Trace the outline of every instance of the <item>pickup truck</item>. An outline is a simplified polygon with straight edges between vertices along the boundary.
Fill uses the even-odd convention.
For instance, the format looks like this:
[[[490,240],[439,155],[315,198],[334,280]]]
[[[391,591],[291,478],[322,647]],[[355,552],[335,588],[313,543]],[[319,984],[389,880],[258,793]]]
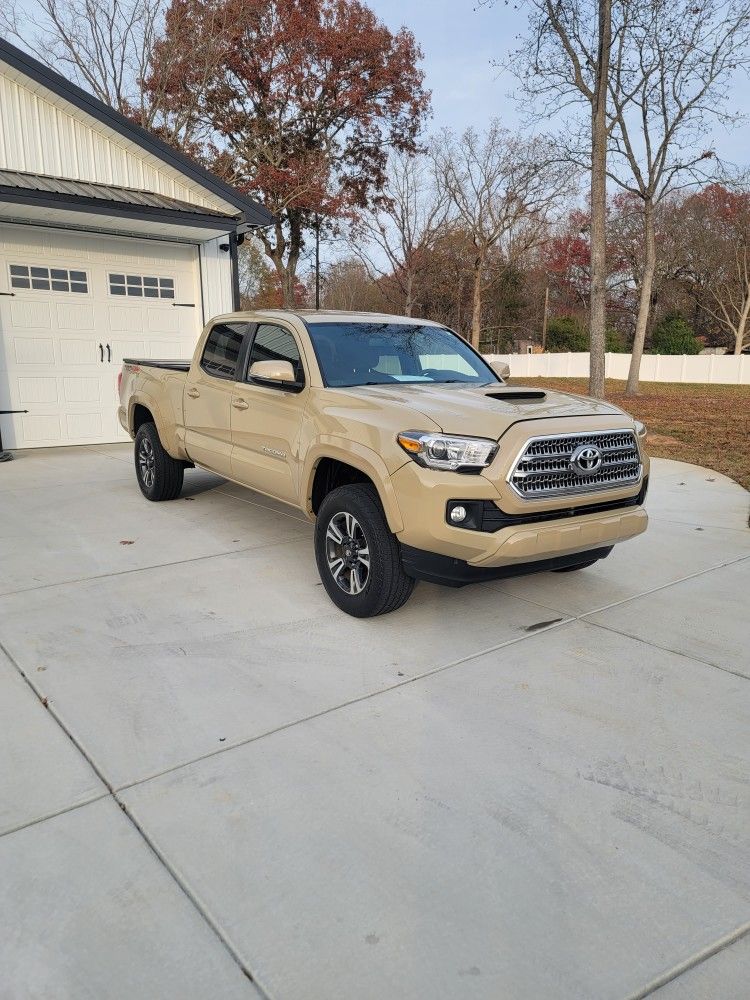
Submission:
[[[361,313],[259,310],[220,315],[205,326],[190,363],[126,358],[119,379],[119,421],[135,442],[135,469],[141,492],[151,502],[178,498],[185,468],[198,466],[300,509],[314,522],[314,549],[321,580],[334,604],[352,616],[369,617],[393,611],[405,603],[418,579],[454,586],[518,573],[580,570],[607,556],[615,544],[645,531],[649,462],[644,450],[645,427],[610,403],[560,392],[509,386],[503,378],[508,366],[494,368],[462,338],[438,323],[407,317]]]

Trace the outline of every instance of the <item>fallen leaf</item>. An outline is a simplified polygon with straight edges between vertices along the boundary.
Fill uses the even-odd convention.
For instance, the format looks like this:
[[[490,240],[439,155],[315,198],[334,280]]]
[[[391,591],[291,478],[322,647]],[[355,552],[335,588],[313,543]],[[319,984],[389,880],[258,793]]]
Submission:
[[[125,545],[130,545],[134,544],[134,540],[120,540],[119,544],[124,546]]]

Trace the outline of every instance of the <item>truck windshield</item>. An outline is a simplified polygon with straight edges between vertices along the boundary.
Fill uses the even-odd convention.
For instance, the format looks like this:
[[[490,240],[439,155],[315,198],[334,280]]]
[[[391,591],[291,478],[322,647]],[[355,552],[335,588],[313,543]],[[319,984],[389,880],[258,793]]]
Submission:
[[[499,381],[492,369],[459,337],[446,328],[418,324],[351,322],[307,323],[326,385],[333,387],[349,387],[367,385],[418,383],[452,383],[487,384]]]

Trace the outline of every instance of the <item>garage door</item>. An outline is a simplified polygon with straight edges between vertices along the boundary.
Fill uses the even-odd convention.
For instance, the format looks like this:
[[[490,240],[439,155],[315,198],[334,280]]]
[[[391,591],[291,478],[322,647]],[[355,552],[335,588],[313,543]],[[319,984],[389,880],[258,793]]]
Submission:
[[[127,439],[117,421],[116,380],[124,355],[172,359],[190,357],[200,331],[201,317],[197,247],[171,243],[60,232],[20,226],[3,226],[0,230],[0,409],[26,409],[29,413],[0,418],[4,446],[19,448],[110,442]]]

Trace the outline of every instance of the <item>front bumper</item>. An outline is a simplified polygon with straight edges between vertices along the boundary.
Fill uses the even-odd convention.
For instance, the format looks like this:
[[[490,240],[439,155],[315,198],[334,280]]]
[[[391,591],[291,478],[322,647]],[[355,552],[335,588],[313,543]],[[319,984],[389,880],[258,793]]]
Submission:
[[[645,509],[640,505],[642,484],[625,489],[576,499],[576,515],[550,518],[551,506],[548,502],[535,511],[525,507],[523,521],[494,531],[473,530],[449,524],[445,517],[449,502],[459,500],[489,500],[506,510],[505,498],[485,476],[469,476],[456,473],[436,473],[409,462],[392,476],[404,527],[397,537],[405,549],[447,557],[477,568],[495,568],[545,561],[592,550],[608,549],[615,544],[636,536],[646,530],[648,519]],[[613,505],[607,509],[586,513],[586,506],[595,507],[605,499]],[[541,520],[528,520],[536,511]],[[615,506],[618,500],[622,500],[622,507]],[[638,496],[638,506],[631,505]]]

